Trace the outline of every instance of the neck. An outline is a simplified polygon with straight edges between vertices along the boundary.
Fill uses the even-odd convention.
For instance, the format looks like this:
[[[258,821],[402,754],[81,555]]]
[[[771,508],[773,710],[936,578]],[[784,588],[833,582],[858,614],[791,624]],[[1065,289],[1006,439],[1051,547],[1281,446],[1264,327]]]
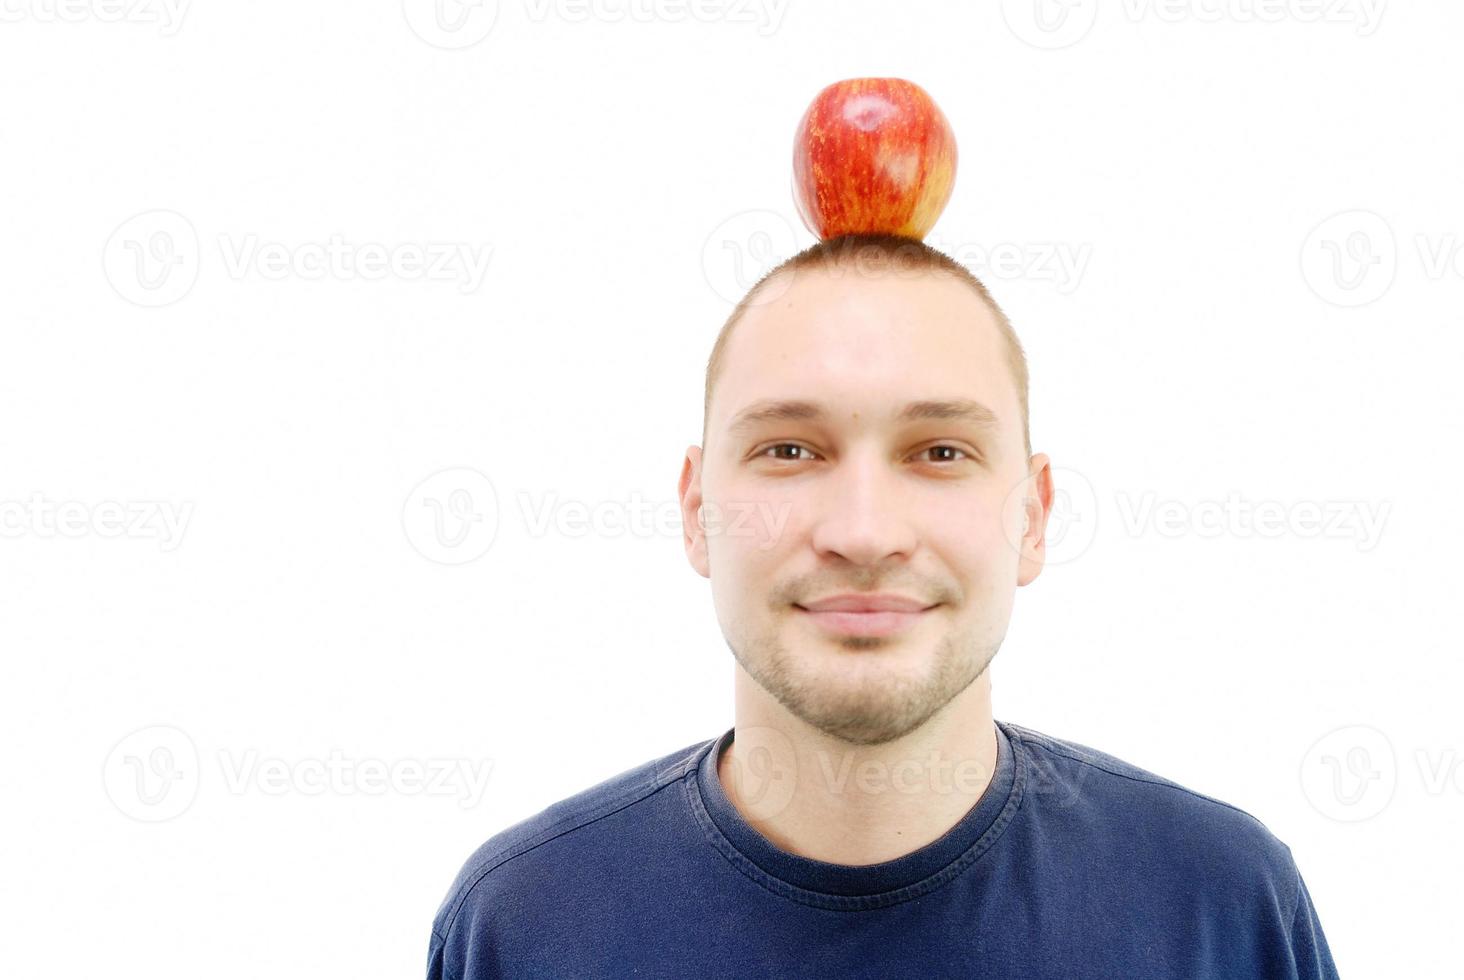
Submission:
[[[992,714],[990,668],[921,727],[892,742],[873,746],[853,745],[830,736],[792,715],[736,664],[734,740],[718,760],[718,776],[729,800],[749,824],[780,849],[808,858],[844,865],[867,865],[893,860],[931,843],[951,829],[975,805],[990,784],[997,763],[997,738]]]

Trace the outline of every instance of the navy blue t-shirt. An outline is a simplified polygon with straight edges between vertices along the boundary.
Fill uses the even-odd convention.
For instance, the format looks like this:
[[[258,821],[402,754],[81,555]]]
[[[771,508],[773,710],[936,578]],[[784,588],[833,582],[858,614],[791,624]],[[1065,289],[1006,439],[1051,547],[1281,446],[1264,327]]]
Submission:
[[[826,863],[780,850],[745,821],[721,788],[716,764],[733,731],[630,770],[554,805],[487,840],[465,863],[434,919],[428,958],[429,980],[613,977],[719,978],[978,977],[990,980],[1336,978],[1336,967],[1291,850],[1252,815],[1093,749],[997,721],[998,759],[992,782],[972,809],[942,837],[900,858],[864,867]]]

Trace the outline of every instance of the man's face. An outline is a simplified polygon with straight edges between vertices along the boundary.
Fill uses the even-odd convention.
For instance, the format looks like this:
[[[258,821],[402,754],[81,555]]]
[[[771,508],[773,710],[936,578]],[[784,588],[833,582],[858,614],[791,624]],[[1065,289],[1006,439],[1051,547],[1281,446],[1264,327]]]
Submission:
[[[749,308],[730,338],[707,421],[707,447],[690,447],[681,478],[689,558],[711,582],[719,623],[739,663],[778,703],[817,729],[854,744],[882,744],[918,728],[984,671],[1007,630],[1015,589],[1040,572],[1046,510],[1052,490],[1045,456],[1026,458],[1017,394],[994,315],[968,285],[943,273],[887,272],[870,274],[838,268],[800,271],[786,287],[774,282],[773,298]],[[926,610],[901,617],[838,616],[810,611],[803,607],[848,592],[893,594],[916,600]],[[899,417],[907,405],[920,402],[979,403],[995,417]],[[783,401],[813,402],[822,417],[744,419],[747,410]]]

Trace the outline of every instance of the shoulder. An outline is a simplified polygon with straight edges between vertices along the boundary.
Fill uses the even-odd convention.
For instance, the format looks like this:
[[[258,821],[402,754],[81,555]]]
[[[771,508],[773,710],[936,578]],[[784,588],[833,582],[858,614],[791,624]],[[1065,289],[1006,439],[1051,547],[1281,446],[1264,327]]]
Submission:
[[[1095,836],[1114,853],[1150,869],[1194,876],[1220,890],[1238,889],[1249,893],[1247,900],[1273,907],[1274,914],[1289,918],[1299,897],[1300,877],[1290,848],[1252,813],[1095,748],[1010,723],[1003,723],[1010,735],[1020,741],[1027,771],[1024,796],[1035,801],[1033,808],[1043,826],[1057,835],[1072,835],[1092,842]]]
[[[560,801],[490,837],[472,853],[457,874],[433,921],[433,934],[444,939],[471,898],[498,871],[530,854],[540,859],[570,838],[593,834],[606,818],[651,802],[662,792],[693,772],[696,761],[713,740],[709,739],[693,744],[620,773]]]

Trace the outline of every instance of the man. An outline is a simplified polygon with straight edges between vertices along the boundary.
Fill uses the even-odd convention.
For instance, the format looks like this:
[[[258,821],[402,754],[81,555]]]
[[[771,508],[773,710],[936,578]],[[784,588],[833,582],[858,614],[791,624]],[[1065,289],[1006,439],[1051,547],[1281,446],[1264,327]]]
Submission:
[[[993,719],[989,667],[1007,630],[1016,589],[1040,574],[1054,491],[1048,457],[1029,448],[1026,360],[1009,324],[979,282],[957,263],[916,240],[864,235],[820,242],[762,278],[729,318],[708,364],[702,445],[688,448],[679,484],[686,555],[711,584],[718,619],[735,659],[735,728],[610,779],[492,837],[465,864],[434,919],[428,977],[772,977],[1186,978],[1329,978],[1338,976],[1308,892],[1288,848],[1251,815],[1088,747]]]

